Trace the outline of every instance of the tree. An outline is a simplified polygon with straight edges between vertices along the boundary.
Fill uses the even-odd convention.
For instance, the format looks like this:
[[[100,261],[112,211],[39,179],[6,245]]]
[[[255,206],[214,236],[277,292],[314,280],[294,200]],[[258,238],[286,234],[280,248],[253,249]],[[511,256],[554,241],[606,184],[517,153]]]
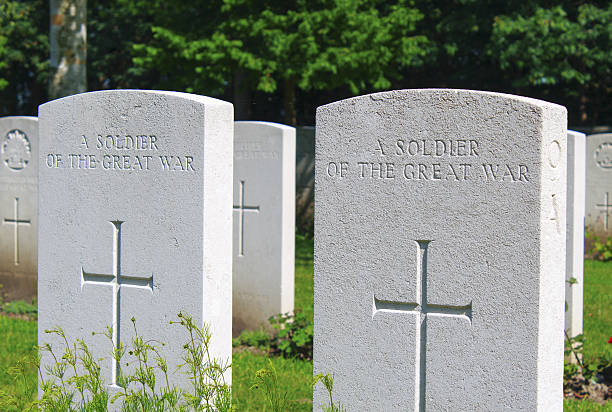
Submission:
[[[135,45],[140,54],[135,60],[137,66],[156,69],[165,74],[168,83],[173,83],[175,88],[198,92],[206,91],[219,93],[228,86],[227,79],[233,79],[235,93],[254,90],[270,93],[282,90],[285,123],[296,124],[296,89],[309,90],[321,90],[347,86],[354,94],[369,87],[380,89],[389,88],[392,78],[399,76],[402,68],[421,64],[427,53],[428,40],[415,32],[416,24],[423,16],[406,0],[391,2],[376,0],[312,0],[274,1],[224,0],[221,6],[221,14],[216,19],[212,10],[210,17],[219,24],[204,24],[194,31],[175,23],[153,27],[155,41],[151,44]]]
[[[547,8],[538,6],[529,14],[514,13],[497,17],[494,23],[490,51],[516,90],[533,90],[545,96],[551,96],[563,102],[570,103],[570,120],[582,124],[597,124],[602,114],[609,116],[612,112],[612,103],[609,97],[612,92],[612,13],[612,5],[607,4],[601,8],[594,4],[584,4],[574,7],[572,3]]]
[[[38,104],[45,99],[48,75],[48,16],[46,4],[43,0],[20,1],[0,0],[0,58],[0,114],[4,115],[17,114],[36,114]]]

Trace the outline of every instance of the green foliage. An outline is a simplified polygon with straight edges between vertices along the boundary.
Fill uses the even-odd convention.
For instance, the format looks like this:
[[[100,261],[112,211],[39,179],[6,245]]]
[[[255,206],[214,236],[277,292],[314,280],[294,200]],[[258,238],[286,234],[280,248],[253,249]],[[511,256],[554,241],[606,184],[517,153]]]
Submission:
[[[238,337],[233,339],[233,347],[247,346],[251,347],[255,347],[261,350],[266,352],[270,350],[271,343],[272,339],[270,335],[262,329],[254,331],[244,330]]]
[[[13,301],[7,302],[3,304],[0,301],[0,307],[1,311],[9,314],[26,315],[31,315],[35,317],[37,313],[37,307],[35,303],[29,303],[23,300]]]
[[[593,258],[605,262],[612,261],[612,237],[608,237],[603,239],[597,236],[593,235],[592,251],[591,249],[590,253],[592,254]]]
[[[596,364],[585,362],[582,355],[584,342],[585,338],[582,334],[571,338],[565,330],[565,358],[574,361],[572,362],[565,362],[564,367],[564,379],[568,380],[575,377],[580,374],[588,381],[591,381],[595,379],[597,373],[604,369],[608,365],[604,364]]]
[[[161,73],[164,87],[200,93],[219,94],[239,72],[247,90],[273,93],[282,86],[286,111],[295,111],[295,89],[310,90],[325,90],[346,85],[354,94],[369,88],[382,89],[390,87],[391,79],[400,77],[401,69],[421,64],[426,56],[427,38],[416,31],[416,23],[424,17],[408,0],[396,0],[392,3],[376,0],[258,1],[228,0],[213,2],[199,0],[195,2],[172,1],[173,5],[180,13],[180,20],[157,23],[152,27],[153,37],[152,42],[142,42],[134,45],[136,67]],[[215,22],[193,26],[180,24],[195,6],[211,10],[206,19]],[[295,113],[287,113],[290,122],[294,122]]]
[[[280,121],[282,112],[286,122],[312,122],[315,106],[352,95],[393,88],[416,87],[452,87],[494,90],[545,98],[568,106],[571,123],[590,124],[612,120],[612,102],[608,97],[611,91],[612,5],[604,1],[571,1],[417,0],[192,0],[109,0],[102,2],[89,2],[87,11],[88,55],[87,69],[89,90],[120,88],[163,89],[192,92],[234,100],[235,105],[252,108],[260,119]],[[41,0],[0,0],[0,114],[36,114],[36,107],[45,101],[49,74],[49,26],[48,3]]]
[[[280,314],[270,318],[270,322],[273,328],[277,329],[277,334],[273,337],[272,342],[273,347],[285,357],[295,357],[301,359],[312,359],[313,339],[313,324],[312,319],[300,310],[296,310],[294,314]]]
[[[24,113],[35,114],[38,103],[45,98],[49,72],[48,55],[49,6],[46,1],[40,0],[21,1],[17,0],[0,0],[0,66],[0,114],[13,114]]]
[[[525,7],[495,18],[488,53],[499,62],[499,66],[504,72],[508,73],[514,87],[523,90],[533,87],[562,93],[580,101],[583,121],[595,113],[612,108],[608,98],[612,83],[609,68],[612,64],[612,54],[608,53],[612,46],[612,5],[608,3],[599,8],[593,1],[575,7],[574,3],[566,1],[552,7],[540,5],[536,1],[529,7]]]

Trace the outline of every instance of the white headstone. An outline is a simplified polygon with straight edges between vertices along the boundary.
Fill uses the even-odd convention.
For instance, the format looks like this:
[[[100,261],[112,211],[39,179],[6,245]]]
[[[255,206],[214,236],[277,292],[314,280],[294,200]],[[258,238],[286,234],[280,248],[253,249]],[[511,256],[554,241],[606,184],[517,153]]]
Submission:
[[[175,372],[187,337],[184,329],[168,323],[181,311],[189,313],[200,326],[204,323],[210,326],[212,334],[211,354],[226,361],[231,358],[231,224],[233,145],[233,107],[229,103],[202,96],[164,91],[116,90],[79,94],[47,103],[39,107],[40,133],[44,137],[40,150],[40,185],[38,311],[39,343],[60,344],[42,331],[57,325],[71,338],[84,338],[96,356],[104,356],[102,376],[106,384],[115,387],[118,365],[109,355],[109,345],[102,336],[91,337],[91,331],[103,331],[107,325],[113,325],[115,341],[130,343],[132,336],[131,318],[135,316],[139,334],[146,338],[164,342],[172,382],[187,385],[189,377]],[[50,360],[43,358],[43,370]]]
[[[586,141],[587,148],[586,173],[586,218],[585,225],[591,231],[600,236],[612,236],[612,134],[597,134],[587,136]]]
[[[565,294],[566,298],[565,329],[571,338],[583,333],[583,283],[584,261],[584,238],[586,165],[586,141],[583,133],[568,130],[567,153],[567,226],[566,275]]]
[[[233,241],[233,329],[235,334],[245,329],[256,329],[261,326],[269,327],[268,318],[273,315],[294,311],[295,197],[295,128],[279,124],[263,122],[236,122],[234,136],[234,232]]]
[[[36,297],[37,249],[37,224],[38,126],[36,117],[2,117],[0,121],[0,283],[0,301],[6,293],[9,299],[31,299]]]
[[[318,108],[316,137],[314,373],[335,373],[334,398],[350,410],[456,411],[499,410],[562,411],[564,274],[565,266],[566,109],[558,105],[517,96],[464,90],[424,89],[385,92],[344,100]],[[326,401],[321,386],[314,393],[315,408]]]

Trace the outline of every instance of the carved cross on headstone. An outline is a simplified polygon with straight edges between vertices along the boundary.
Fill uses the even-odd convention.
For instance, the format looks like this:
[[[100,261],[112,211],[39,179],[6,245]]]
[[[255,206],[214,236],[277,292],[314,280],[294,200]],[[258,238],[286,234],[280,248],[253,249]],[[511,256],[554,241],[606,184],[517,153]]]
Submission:
[[[112,274],[102,274],[86,272],[83,268],[81,274],[81,288],[88,284],[97,285],[108,286],[112,287],[113,297],[112,330],[112,337],[114,346],[117,351],[120,347],[120,329],[121,315],[120,311],[121,299],[121,289],[124,287],[129,287],[149,290],[153,292],[153,275],[143,276],[126,275],[121,272],[121,226],[124,221],[111,221],[114,227],[113,260],[113,267]],[[117,386],[117,378],[119,371],[119,364],[113,356],[111,374],[112,372],[111,386]]]
[[[250,212],[259,213],[260,206],[245,206],[245,200],[244,191],[245,181],[240,181],[239,204],[233,206],[233,210],[239,212],[238,242],[239,246],[239,256],[244,256],[244,228],[245,212]]]
[[[374,296],[374,314],[379,311],[386,312],[392,312],[411,313],[417,315],[417,321],[420,326],[417,330],[416,338],[415,375],[415,411],[425,412],[426,390],[426,356],[427,334],[427,320],[429,316],[452,317],[472,321],[472,302],[465,306],[435,305],[427,303],[427,252],[430,241],[422,240],[417,242],[418,247],[417,264],[417,302],[398,302],[380,299]]]
[[[609,230],[609,221],[612,204],[610,204],[609,193],[610,192],[606,192],[605,195],[605,199],[603,204],[598,204],[595,206],[602,208],[603,208],[604,216],[604,224],[605,230]]]
[[[31,225],[31,220],[20,219],[19,214],[19,199],[20,198],[16,197],[14,203],[14,211],[13,218],[4,218],[2,224],[10,224],[14,225],[14,263],[16,266],[20,264],[19,243],[19,226],[22,225],[28,226]]]

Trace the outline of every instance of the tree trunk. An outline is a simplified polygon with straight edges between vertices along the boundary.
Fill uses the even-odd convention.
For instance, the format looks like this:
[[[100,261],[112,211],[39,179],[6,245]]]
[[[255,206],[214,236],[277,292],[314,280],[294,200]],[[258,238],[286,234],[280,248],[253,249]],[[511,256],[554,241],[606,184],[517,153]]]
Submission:
[[[86,66],[86,22],[87,0],[50,0],[50,59],[51,75],[49,87],[49,98],[54,99],[87,91]]]
[[[233,84],[233,99],[235,120],[249,120],[251,116],[251,92],[246,74],[243,70],[237,69],[234,75]]]
[[[297,126],[296,101],[296,81],[294,77],[289,77],[284,79],[283,98],[284,122],[288,125],[295,127]]]

